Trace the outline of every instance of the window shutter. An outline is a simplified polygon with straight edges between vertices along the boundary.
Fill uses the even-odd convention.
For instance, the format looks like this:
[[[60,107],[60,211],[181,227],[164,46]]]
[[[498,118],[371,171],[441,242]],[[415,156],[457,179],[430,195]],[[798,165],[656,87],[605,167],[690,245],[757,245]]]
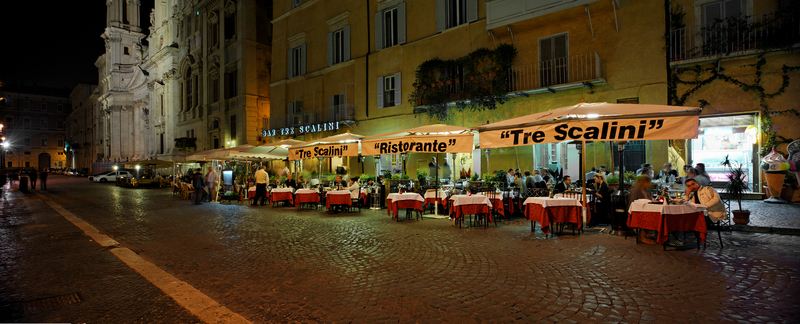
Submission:
[[[335,110],[334,101],[335,95],[329,97],[329,121],[336,121],[335,114]]]
[[[467,18],[468,22],[474,22],[478,20],[478,11],[479,9],[478,4],[478,0],[467,0]]]
[[[722,2],[714,2],[716,3],[711,3],[703,5],[702,9],[703,13],[703,25],[710,25],[715,23],[717,19],[722,19]]]
[[[566,58],[568,51],[567,39],[567,35],[560,35],[553,38],[554,57],[552,58],[557,59]],[[565,59],[564,62],[558,62],[561,63],[565,63]]]
[[[327,35],[327,60],[328,66],[332,66],[333,64],[333,52],[334,48],[333,39],[333,34],[334,33],[330,32]]]
[[[436,0],[435,4],[436,26],[437,32],[443,32],[446,28],[446,16],[447,16],[446,12],[445,1],[443,0]]]
[[[287,115],[286,126],[293,126],[294,105],[294,104],[295,103],[289,103],[287,106]]]
[[[401,73],[399,72],[394,75],[395,96],[394,101],[395,99],[395,106],[400,106],[402,101],[401,96],[401,89],[402,85],[401,78]]]
[[[741,0],[727,0],[729,1],[725,1],[724,6],[725,14],[725,18],[733,17],[737,17],[737,18],[742,15],[742,5]]]
[[[304,42],[300,47],[300,75],[305,75],[306,73],[306,45]]]
[[[402,1],[397,8],[397,12],[398,44],[406,44],[406,3]]]
[[[377,108],[383,108],[383,97],[384,85],[384,81],[383,77],[378,77],[377,82]]]
[[[383,49],[383,25],[382,12],[380,11],[375,14],[375,46],[376,51]]]
[[[350,52],[351,48],[350,41],[350,25],[348,25],[344,27],[343,34],[344,39],[343,46],[344,56],[343,61],[349,61],[350,59]]]
[[[545,38],[547,39],[542,39],[539,41],[540,57],[539,61],[543,63],[544,62],[551,60],[553,58],[552,51],[552,38]]]
[[[287,78],[291,78],[293,77],[292,72],[293,74],[292,53],[292,49],[289,49],[287,55]],[[226,80],[226,90],[227,88],[227,78]],[[227,98],[227,93],[226,96]]]

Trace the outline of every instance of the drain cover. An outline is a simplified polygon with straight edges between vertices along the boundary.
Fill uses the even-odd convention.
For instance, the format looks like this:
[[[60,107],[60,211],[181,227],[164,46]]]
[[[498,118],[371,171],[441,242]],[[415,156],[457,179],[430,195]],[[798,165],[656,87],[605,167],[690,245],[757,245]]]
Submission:
[[[64,306],[83,302],[83,299],[80,293],[74,293],[70,294],[58,296],[32,301],[22,302],[22,309],[25,315],[29,314],[36,313]]]

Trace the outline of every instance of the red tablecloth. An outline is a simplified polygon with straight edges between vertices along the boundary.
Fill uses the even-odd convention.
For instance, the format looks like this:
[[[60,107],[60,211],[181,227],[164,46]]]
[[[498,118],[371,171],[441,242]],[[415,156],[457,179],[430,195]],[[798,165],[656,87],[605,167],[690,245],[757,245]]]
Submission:
[[[291,192],[273,192],[271,196],[271,201],[274,203],[280,201],[289,201],[289,203],[293,205],[294,204],[293,200],[293,196]]]
[[[455,206],[451,205],[451,214],[455,219],[459,219],[463,217],[463,215],[482,214],[486,214],[489,220],[489,222],[493,222],[490,210],[488,205],[482,204],[471,204]]]
[[[447,204],[448,198],[444,197],[445,198],[439,198],[438,200],[438,204],[444,208],[447,208]],[[425,201],[425,205],[437,203],[437,199],[435,198],[426,198]]]
[[[663,245],[668,239],[669,232],[682,231],[693,231],[698,232],[703,243],[706,243],[707,229],[703,212],[690,213],[686,214],[664,214],[657,212],[637,212],[630,213],[627,223],[628,227],[652,230],[658,231],[657,243]]]
[[[318,193],[299,193],[301,194],[296,194],[295,199],[295,201],[296,209],[298,209],[301,203],[317,203],[321,200]]]
[[[423,212],[423,207],[422,202],[415,200],[399,200],[391,203],[389,208],[393,210],[393,219],[397,219],[398,215],[398,209],[414,209],[420,212]]]
[[[500,199],[489,199],[492,204],[492,209],[496,211],[500,214],[506,216],[502,200]],[[512,212],[513,214],[513,205],[510,210],[509,217]]]
[[[525,215],[528,220],[539,222],[541,225],[542,232],[547,236],[550,232],[550,223],[572,223],[577,224],[579,230],[582,226],[581,213],[581,206],[555,206],[544,208],[542,205],[534,203],[529,203],[524,206],[526,206]]]
[[[349,195],[337,194],[327,194],[326,197],[326,209],[330,209],[331,204],[332,205],[343,205],[352,206],[351,196]]]

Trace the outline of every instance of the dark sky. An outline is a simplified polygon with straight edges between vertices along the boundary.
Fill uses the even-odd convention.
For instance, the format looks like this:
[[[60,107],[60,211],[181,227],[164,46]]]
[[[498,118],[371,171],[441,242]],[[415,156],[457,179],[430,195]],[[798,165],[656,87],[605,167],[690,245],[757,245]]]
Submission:
[[[65,87],[70,89],[80,82],[97,84],[97,72],[94,62],[105,50],[103,41],[99,36],[104,32],[106,9],[105,0],[59,1],[16,1],[2,0],[0,4],[0,12],[3,16],[0,20],[0,82],[7,85],[20,84],[60,88]],[[149,33],[149,15],[155,0],[142,0],[140,22],[145,36]]]

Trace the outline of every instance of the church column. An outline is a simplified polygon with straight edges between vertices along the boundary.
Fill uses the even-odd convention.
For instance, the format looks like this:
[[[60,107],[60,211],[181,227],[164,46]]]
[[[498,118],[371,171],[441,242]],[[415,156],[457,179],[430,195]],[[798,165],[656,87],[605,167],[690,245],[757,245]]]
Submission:
[[[140,0],[127,0],[128,12],[128,24],[135,30],[140,30]]]

